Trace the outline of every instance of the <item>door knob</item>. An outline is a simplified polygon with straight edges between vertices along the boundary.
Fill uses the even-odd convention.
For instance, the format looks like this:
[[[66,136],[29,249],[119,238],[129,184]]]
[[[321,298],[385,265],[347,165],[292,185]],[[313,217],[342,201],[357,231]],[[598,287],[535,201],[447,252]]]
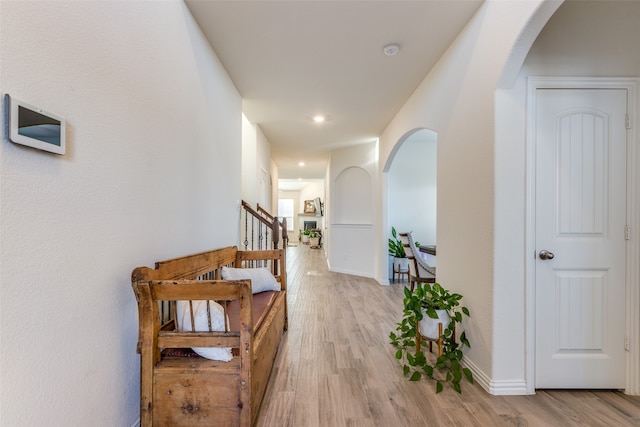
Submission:
[[[553,259],[555,255],[553,253],[546,250],[543,250],[539,252],[539,258],[543,260],[549,260]]]

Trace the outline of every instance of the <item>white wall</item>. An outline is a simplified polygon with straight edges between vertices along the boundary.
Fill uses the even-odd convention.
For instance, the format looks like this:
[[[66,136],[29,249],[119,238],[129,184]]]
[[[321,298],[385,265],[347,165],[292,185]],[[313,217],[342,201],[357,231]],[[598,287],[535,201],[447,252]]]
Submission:
[[[563,4],[551,18],[533,45],[526,59],[522,75],[531,75],[623,77],[636,76],[640,75],[640,51],[637,47],[640,36],[640,28],[637,24],[640,20],[640,3],[636,1],[592,1],[590,2],[568,2]]]
[[[332,202],[331,173],[332,169],[331,167],[331,163],[328,164],[325,174],[325,191],[323,199],[324,207],[324,225],[325,227],[323,235],[323,248],[328,260],[330,256],[331,233],[331,229],[330,225],[332,222],[331,212]]]
[[[137,307],[129,280],[132,268],[159,260],[236,243],[241,161],[241,99],[181,1],[148,2],[74,1],[40,2],[0,2],[0,37],[2,45],[0,91],[67,118],[68,153],[64,156],[51,155],[4,141],[0,144],[0,263],[0,399],[2,403],[0,425],[131,426],[139,416],[139,357],[135,352],[137,337]]]
[[[503,336],[502,326],[494,323],[494,224],[495,178],[494,147],[495,129],[494,102],[495,92],[514,47],[518,47],[522,30],[526,28],[542,1],[486,1],[456,40],[384,131],[380,139],[380,166],[385,165],[397,142],[411,129],[428,128],[438,132],[437,211],[438,281],[447,287],[464,295],[463,303],[471,310],[472,318],[465,322],[472,346],[467,355],[467,360],[476,373],[476,379],[484,386],[498,392],[501,387],[509,388],[514,375],[523,385],[524,369],[524,343],[511,335]],[[380,280],[387,275],[386,231],[391,225],[383,214],[378,247],[385,252],[380,258],[377,275]],[[493,357],[500,353],[505,354],[502,365],[495,364]],[[386,176],[381,175],[381,191],[385,190],[388,184]],[[501,346],[495,347],[495,335],[501,335]],[[507,346],[505,341],[512,338],[516,340]],[[511,309],[517,312],[523,306],[516,306]],[[501,229],[502,224],[496,224],[495,229]]]
[[[256,149],[257,139],[257,127],[250,122],[243,113],[242,115],[242,192],[242,199],[251,205],[255,209],[258,198],[258,187],[256,182],[257,176],[256,170],[257,166],[257,153]]]
[[[256,154],[257,161],[256,168],[256,184],[258,188],[258,195],[257,202],[266,210],[275,215],[275,207],[271,206],[271,200],[273,192],[277,189],[277,177],[275,181],[271,175],[271,147],[269,142],[259,126],[256,126]]]
[[[274,166],[271,161],[271,148],[269,142],[258,125],[250,123],[244,114],[242,116],[242,198],[255,209],[258,203],[265,209],[273,214],[273,210],[271,205],[272,201],[273,186],[277,187],[277,177],[274,182],[272,176]]]
[[[270,174],[272,182],[271,203],[271,213],[275,216],[279,216],[280,214],[278,211],[278,202],[279,194],[278,190],[279,174],[279,170],[275,162],[271,158],[269,162],[270,166]]]

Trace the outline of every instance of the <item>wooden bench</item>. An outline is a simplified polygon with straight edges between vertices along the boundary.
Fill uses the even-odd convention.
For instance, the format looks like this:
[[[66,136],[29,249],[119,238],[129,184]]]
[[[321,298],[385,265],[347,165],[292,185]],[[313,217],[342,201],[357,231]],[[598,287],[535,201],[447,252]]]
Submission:
[[[240,251],[235,247],[225,248],[156,263],[155,268],[139,267],[132,272],[132,286],[138,302],[139,316],[139,337],[137,350],[141,357],[141,380],[140,398],[141,426],[249,426],[255,423],[281,337],[287,326],[286,279],[285,250]],[[251,267],[269,267],[282,290],[252,294],[251,280],[222,280],[222,267],[246,268]],[[191,348],[210,348],[233,349],[230,362],[212,360],[196,355]],[[209,300],[219,302],[228,321],[227,331],[213,331]],[[202,331],[190,327],[194,324],[193,301],[206,305],[210,330]],[[189,308],[190,330],[179,330],[176,305]]]

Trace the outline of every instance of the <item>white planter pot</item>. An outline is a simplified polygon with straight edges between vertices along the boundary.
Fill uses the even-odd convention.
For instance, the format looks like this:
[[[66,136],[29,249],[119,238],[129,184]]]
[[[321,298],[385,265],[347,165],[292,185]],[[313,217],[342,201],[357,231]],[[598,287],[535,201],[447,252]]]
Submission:
[[[309,240],[311,246],[319,246],[319,243],[320,237],[310,237]]]
[[[400,258],[394,257],[394,261],[395,269],[396,272],[404,272],[408,271],[409,265],[408,266],[409,259],[407,258]]]
[[[450,323],[450,318],[446,310],[436,310],[437,316],[438,314],[438,319],[434,319],[429,317],[424,311],[423,314],[423,318],[418,325],[421,335],[430,339],[437,340],[439,337],[439,329],[438,324],[442,322],[442,330],[444,331]]]
[[[302,240],[302,243],[309,243],[310,239],[308,235],[304,235],[303,233],[301,240]]]

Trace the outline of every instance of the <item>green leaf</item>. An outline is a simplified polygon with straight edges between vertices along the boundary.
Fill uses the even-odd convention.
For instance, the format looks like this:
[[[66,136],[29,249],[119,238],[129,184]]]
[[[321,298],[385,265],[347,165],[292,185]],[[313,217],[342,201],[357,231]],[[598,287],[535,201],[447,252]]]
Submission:
[[[460,341],[465,345],[470,348],[470,344],[467,338],[466,339],[466,334],[467,333],[463,332],[460,337]]]
[[[420,372],[416,371],[414,371],[414,372],[411,376],[409,380],[412,381],[419,381],[421,379],[421,375]]]
[[[438,380],[436,382],[436,394],[442,392],[443,388],[443,384]]]
[[[403,351],[402,349],[398,349],[396,352],[395,356],[398,360],[402,359]]]
[[[407,360],[410,366],[416,366],[415,357],[409,353],[407,353]]]
[[[433,377],[433,367],[429,365],[424,365],[423,368],[424,371],[430,378]]]
[[[467,307],[463,307],[461,308],[464,314],[470,317],[470,313]]]
[[[470,383],[473,383],[473,375],[470,369],[468,368],[463,368],[463,372],[465,376]]]
[[[410,367],[408,365],[404,365],[403,368],[403,372],[404,376],[408,375],[410,371]]]
[[[461,394],[461,384],[460,386],[459,382],[452,382],[452,384],[454,388],[457,392]]]

